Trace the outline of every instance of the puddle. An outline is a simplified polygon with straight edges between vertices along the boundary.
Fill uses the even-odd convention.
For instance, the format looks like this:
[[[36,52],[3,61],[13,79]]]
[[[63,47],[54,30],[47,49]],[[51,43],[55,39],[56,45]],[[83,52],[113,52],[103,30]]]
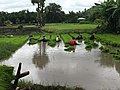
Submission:
[[[114,61],[110,55],[101,53],[101,51],[97,48],[90,51],[86,51],[84,42],[82,42],[82,44],[77,46],[75,52],[68,52],[64,51],[64,45],[62,41],[61,43],[57,44],[56,47],[53,48],[47,45],[47,43],[41,43],[29,46],[30,45],[26,44],[18,50],[7,60],[0,62],[0,64],[9,65],[15,67],[15,72],[14,70],[15,73],[18,66],[18,63],[21,62],[22,64],[22,72],[29,71],[30,71],[30,75],[23,78],[25,80],[30,80],[34,82],[39,84],[40,83],[46,85],[53,85],[55,84],[73,86],[79,86],[84,88],[87,90],[116,90],[120,89],[120,63]]]

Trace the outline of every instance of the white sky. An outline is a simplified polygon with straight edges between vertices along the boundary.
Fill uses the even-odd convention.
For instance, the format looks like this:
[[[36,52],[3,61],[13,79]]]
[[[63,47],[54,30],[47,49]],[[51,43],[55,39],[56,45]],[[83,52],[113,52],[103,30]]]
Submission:
[[[55,3],[60,5],[61,7],[62,5],[62,10],[66,12],[64,13],[68,13],[70,11],[75,11],[73,12],[82,11],[86,8],[87,9],[94,5],[94,3],[100,3],[101,1],[105,1],[103,0],[46,0],[45,3],[47,5],[50,3]],[[30,11],[36,11],[36,6],[33,6],[31,2],[31,0],[0,0],[0,11],[13,12],[17,12],[19,11],[28,9]]]

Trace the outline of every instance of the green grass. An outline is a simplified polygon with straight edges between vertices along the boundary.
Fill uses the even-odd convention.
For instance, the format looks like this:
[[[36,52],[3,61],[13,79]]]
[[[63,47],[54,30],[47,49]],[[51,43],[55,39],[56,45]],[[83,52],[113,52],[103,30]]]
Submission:
[[[70,35],[66,34],[61,34],[61,37],[66,47],[70,46],[69,43],[69,42],[72,38]]]
[[[0,90],[7,90],[7,88],[8,88],[10,83],[14,78],[12,74],[13,74],[13,67],[4,66],[0,66]]]
[[[46,24],[43,28],[44,30],[50,32],[62,33],[65,32],[63,33],[76,32],[91,32],[98,26],[94,24],[82,24],[74,23],[76,24],[72,23],[52,23],[50,24]]]
[[[79,34],[75,33],[70,33],[70,36],[75,38],[76,39],[77,38]]]
[[[56,41],[55,40],[57,35],[55,34],[50,34],[50,37],[48,43],[49,46],[54,47],[56,45]]]
[[[120,54],[119,50],[120,52],[119,46],[120,48],[120,35],[108,34],[97,34],[96,36],[98,41],[99,40],[104,46],[104,48],[100,48],[103,50],[101,51],[107,53],[112,54],[113,58],[116,60],[120,60]]]
[[[0,60],[6,59],[6,58],[10,57],[12,53],[13,53],[25,43],[28,38],[27,36],[19,36],[11,37],[1,36],[0,39]],[[11,80],[13,80],[13,74],[12,76],[13,71],[13,67],[1,66],[0,67],[0,90],[7,90],[9,83],[10,85]]]
[[[20,47],[25,43],[28,38],[27,36],[17,36],[13,37],[10,37],[12,38],[6,37],[0,38],[0,60],[5,59],[11,56],[12,52],[13,53]]]
[[[108,34],[98,34],[96,35],[98,40],[100,40],[103,44],[110,45],[114,47],[120,47],[120,35]]]

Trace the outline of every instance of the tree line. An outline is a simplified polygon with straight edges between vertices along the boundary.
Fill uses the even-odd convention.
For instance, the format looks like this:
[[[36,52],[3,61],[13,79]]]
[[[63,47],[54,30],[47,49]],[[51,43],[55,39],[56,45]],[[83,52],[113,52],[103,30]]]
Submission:
[[[89,9],[84,12],[85,17],[90,21],[94,21],[94,22],[99,24],[100,26],[98,28],[99,31],[103,33],[103,32],[107,33],[105,32],[110,33],[120,33],[120,0],[104,0],[106,1],[99,3],[101,4],[95,3],[95,6],[93,6]]]
[[[55,3],[50,3],[49,5],[45,7],[45,9],[43,13],[43,19],[45,23],[65,23],[63,22],[70,23],[74,23],[78,22],[77,19],[77,18],[82,17],[83,17],[82,14],[83,13],[79,11],[79,12],[68,11],[70,12],[67,14],[66,15],[64,11],[62,11],[62,7],[59,5]],[[36,12],[29,12],[29,10],[21,10],[23,11],[9,13],[7,12],[0,12],[0,26],[8,24],[34,24],[38,22],[38,18],[40,17],[36,16],[39,14]]]
[[[31,0],[32,3],[38,5],[36,9],[37,12],[29,12],[28,10],[24,10],[17,12],[7,13],[9,12],[0,12],[0,25],[13,24],[43,24],[40,26],[42,26],[46,23],[78,23],[94,23],[98,24],[98,29],[100,32],[104,32],[119,33],[120,31],[120,0],[105,0],[105,1],[98,4],[99,3],[95,3],[95,5],[88,9],[83,9],[85,10],[81,12],[81,11],[76,12],[72,11],[68,11],[70,12],[67,14],[63,11],[61,6],[55,3],[49,3],[49,5],[45,7],[44,4],[45,4],[45,0]],[[85,21],[79,21],[78,18],[82,18],[80,17],[85,18]]]

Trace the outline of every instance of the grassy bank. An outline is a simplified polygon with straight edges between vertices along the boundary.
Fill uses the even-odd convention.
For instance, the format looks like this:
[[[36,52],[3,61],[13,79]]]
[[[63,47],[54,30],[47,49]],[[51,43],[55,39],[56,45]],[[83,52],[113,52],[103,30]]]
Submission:
[[[5,59],[11,56],[12,52],[13,53],[20,47],[25,43],[28,37],[26,36],[16,36],[14,37],[0,37],[0,60]]]
[[[84,24],[74,23],[76,24],[70,23],[62,23],[64,24],[60,23],[54,23],[50,24],[46,24],[43,28],[45,31],[50,32],[63,33],[76,32],[92,32],[97,26],[98,25],[92,24]]]
[[[13,79],[14,78],[12,74],[13,72],[13,67],[4,66],[0,66],[0,90],[7,90],[8,87],[10,83]]]
[[[120,45],[120,35],[108,34],[97,34],[96,36],[98,41],[100,41],[104,46],[100,48],[102,51],[102,52],[112,54],[113,58],[116,60],[120,60],[120,47],[119,49]]]
[[[98,40],[100,40],[103,44],[110,45],[114,47],[120,47],[120,35],[108,34],[98,34],[96,35]]]
[[[12,54],[13,53],[25,43],[28,37],[26,36],[14,36],[16,37],[12,36],[0,36],[0,60],[6,59],[7,58],[11,56]],[[12,76],[13,71],[13,67],[4,66],[0,66],[0,90],[7,90],[7,88],[13,78],[13,74]]]

